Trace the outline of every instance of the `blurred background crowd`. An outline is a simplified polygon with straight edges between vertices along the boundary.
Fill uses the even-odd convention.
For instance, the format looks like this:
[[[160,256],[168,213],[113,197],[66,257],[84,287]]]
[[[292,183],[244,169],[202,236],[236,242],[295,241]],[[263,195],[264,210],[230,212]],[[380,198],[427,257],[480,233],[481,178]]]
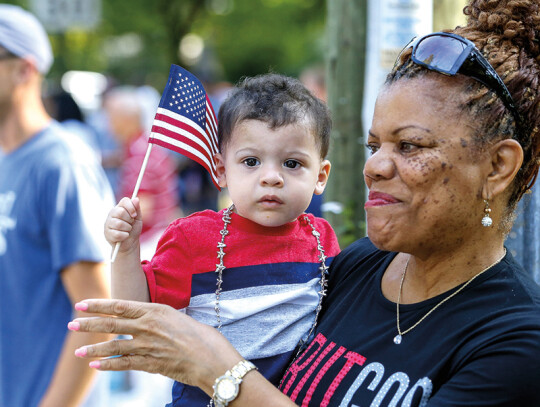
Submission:
[[[334,112],[350,102],[330,95],[328,65],[339,51],[329,43],[333,29],[361,31],[366,39],[359,63],[366,67],[361,79],[364,97],[363,117],[370,117],[372,87],[376,89],[389,68],[387,63],[413,35],[459,25],[465,0],[421,0],[351,1],[350,10],[361,14],[364,21],[375,12],[379,28],[388,27],[391,19],[397,28],[384,40],[372,35],[373,26],[351,28],[331,17],[340,1],[310,0],[68,0],[12,0],[3,3],[18,5],[34,13],[46,29],[53,47],[54,63],[44,82],[44,103],[49,114],[74,135],[89,145],[102,165],[117,200],[131,195],[147,145],[147,137],[172,63],[179,64],[194,73],[202,82],[216,111],[227,94],[227,90],[242,77],[274,71],[297,77],[318,97],[329,102]],[[217,210],[228,204],[226,192],[218,193],[209,176],[201,166],[178,154],[155,147],[139,194],[145,224],[141,240],[144,259],[150,256],[164,227],[175,218],[205,209]],[[359,171],[355,177],[350,167],[343,169],[338,143],[332,153],[333,171],[327,196],[314,200],[309,210],[318,216],[328,217],[338,233],[343,247],[364,234],[363,213],[363,204],[365,188],[350,187],[350,182],[362,182]],[[171,399],[169,379],[135,372],[101,373],[84,406],[162,406]],[[540,274],[538,267],[538,231],[527,230],[538,226],[538,203],[521,209],[515,229],[510,235],[509,244],[515,256],[528,256],[533,273]],[[337,115],[334,137],[339,141],[342,121]],[[360,119],[360,130],[352,139],[358,139],[370,121]],[[372,49],[380,40],[392,43],[393,47]],[[379,57],[376,72],[371,65],[374,53]],[[396,7],[405,13],[394,17],[389,10]],[[532,248],[522,241],[532,237]],[[345,197],[344,188],[357,196]],[[524,201],[538,200],[538,187],[535,197]],[[361,218],[351,218],[352,211]]]

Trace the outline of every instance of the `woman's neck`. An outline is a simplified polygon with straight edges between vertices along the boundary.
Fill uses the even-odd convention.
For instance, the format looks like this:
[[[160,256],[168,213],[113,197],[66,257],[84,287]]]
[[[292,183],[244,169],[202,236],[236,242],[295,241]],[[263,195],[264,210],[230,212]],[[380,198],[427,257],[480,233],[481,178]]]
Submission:
[[[479,247],[471,244],[460,247],[451,251],[434,253],[429,256],[420,256],[401,252],[391,263],[384,274],[381,286],[384,296],[393,302],[397,301],[401,280],[406,267],[406,275],[404,276],[400,303],[404,304],[420,302],[441,294],[466,282],[501,259],[504,255],[503,238],[499,239],[492,239],[489,243],[485,243]]]

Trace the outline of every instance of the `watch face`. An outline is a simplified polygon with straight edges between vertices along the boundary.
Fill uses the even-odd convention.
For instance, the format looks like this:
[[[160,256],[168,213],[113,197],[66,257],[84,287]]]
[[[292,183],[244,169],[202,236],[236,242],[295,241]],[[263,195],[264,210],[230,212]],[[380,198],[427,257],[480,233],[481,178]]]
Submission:
[[[238,385],[234,379],[230,377],[224,377],[217,383],[215,391],[217,396],[224,401],[231,401],[237,396],[238,392]]]

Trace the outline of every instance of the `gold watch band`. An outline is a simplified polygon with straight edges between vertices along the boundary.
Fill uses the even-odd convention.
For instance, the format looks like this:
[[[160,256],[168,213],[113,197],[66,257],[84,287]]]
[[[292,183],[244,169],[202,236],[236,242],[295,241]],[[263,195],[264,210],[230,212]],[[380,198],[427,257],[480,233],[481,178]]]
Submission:
[[[246,360],[242,360],[224,374],[224,375],[217,378],[213,386],[214,392],[212,398],[216,407],[225,407],[239,395],[239,387],[245,375],[252,370],[256,370],[257,368],[254,364]]]

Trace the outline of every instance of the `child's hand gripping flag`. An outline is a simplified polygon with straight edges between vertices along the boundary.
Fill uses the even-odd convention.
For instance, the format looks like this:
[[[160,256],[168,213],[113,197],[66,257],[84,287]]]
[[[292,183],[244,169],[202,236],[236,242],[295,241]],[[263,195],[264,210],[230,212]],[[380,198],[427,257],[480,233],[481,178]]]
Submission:
[[[200,81],[192,74],[179,66],[173,64],[152,125],[148,148],[132,195],[132,199],[136,197],[145,171],[153,144],[159,145],[177,152],[201,164],[210,174],[214,185],[220,190],[218,183],[216,168],[213,158],[218,152],[217,129],[217,120],[212,106]],[[115,261],[121,242],[117,242],[111,258],[111,263]]]

